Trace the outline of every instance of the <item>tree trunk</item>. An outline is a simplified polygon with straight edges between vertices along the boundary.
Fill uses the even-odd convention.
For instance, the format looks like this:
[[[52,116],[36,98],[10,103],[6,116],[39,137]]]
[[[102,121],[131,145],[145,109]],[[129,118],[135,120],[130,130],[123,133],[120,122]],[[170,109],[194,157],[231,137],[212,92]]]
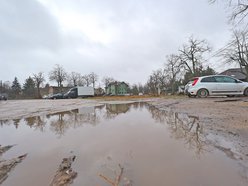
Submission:
[[[37,98],[40,99],[41,98],[40,87],[37,87]]]

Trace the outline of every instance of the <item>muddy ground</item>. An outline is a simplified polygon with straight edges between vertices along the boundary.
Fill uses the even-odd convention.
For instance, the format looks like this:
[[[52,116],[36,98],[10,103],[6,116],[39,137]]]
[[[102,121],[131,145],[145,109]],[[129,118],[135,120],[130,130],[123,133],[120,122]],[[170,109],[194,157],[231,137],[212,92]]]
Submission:
[[[230,158],[238,161],[243,165],[246,176],[248,177],[248,98],[246,97],[230,98],[218,97],[202,99],[194,98],[188,98],[183,96],[181,97],[146,98],[144,99],[117,99],[111,98],[111,100],[95,99],[47,100],[18,100],[14,101],[10,100],[0,102],[0,124],[4,121],[51,114],[85,107],[99,106],[108,103],[116,104],[121,103],[128,103],[140,101],[146,102],[153,107],[161,111],[157,119],[161,120],[161,113],[165,114],[173,112],[175,116],[175,121],[177,116],[181,114],[186,115],[191,119],[192,126],[197,123],[196,129],[204,127],[204,135],[208,142],[213,147],[225,153]],[[0,173],[2,170],[3,176],[2,181],[6,179],[8,172],[13,171],[14,167],[19,163],[21,163],[18,158],[25,161],[23,157],[18,154],[13,159],[7,160],[1,159],[1,154],[9,149],[2,149],[2,153],[0,150]],[[63,177],[72,174],[70,179],[74,179],[76,176],[76,172],[73,172],[70,167],[71,162],[68,167],[64,168],[58,165],[58,170],[54,174],[53,182],[51,185],[62,185],[64,184],[57,184],[66,177]],[[6,169],[8,161],[12,169]],[[72,180],[67,180],[68,184],[72,183]],[[154,114],[156,115],[157,110]]]
[[[214,146],[224,151],[228,155],[232,154],[233,158],[248,161],[248,97],[230,98],[224,98],[213,97],[211,98],[202,99],[196,98],[190,99],[186,98],[168,99],[156,99],[150,103],[161,110],[172,110],[173,112],[184,113],[190,116],[194,116],[199,118],[199,123],[203,126],[208,139]]]

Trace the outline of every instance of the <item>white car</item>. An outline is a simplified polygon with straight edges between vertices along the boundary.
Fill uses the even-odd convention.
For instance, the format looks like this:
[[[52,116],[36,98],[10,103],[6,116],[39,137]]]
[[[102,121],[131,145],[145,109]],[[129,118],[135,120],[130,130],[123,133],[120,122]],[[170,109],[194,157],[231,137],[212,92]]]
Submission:
[[[205,76],[193,78],[186,86],[185,93],[190,97],[197,97],[195,96],[201,97],[214,96],[218,95],[223,96],[230,96],[241,95],[248,96],[248,82],[244,82],[229,76],[221,75],[212,75],[210,76]]]

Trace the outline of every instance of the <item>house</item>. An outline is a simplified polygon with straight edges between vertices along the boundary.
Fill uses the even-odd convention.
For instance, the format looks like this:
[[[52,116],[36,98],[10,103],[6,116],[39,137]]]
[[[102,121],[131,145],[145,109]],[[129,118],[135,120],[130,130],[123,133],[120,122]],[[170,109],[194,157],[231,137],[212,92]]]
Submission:
[[[231,76],[242,81],[246,81],[247,79],[247,74],[245,70],[245,69],[236,68],[232,68],[232,69],[225,70],[225,71],[220,73],[220,75],[226,75]]]
[[[107,87],[106,88],[106,94],[109,95],[124,95],[128,94],[129,86],[127,83],[123,82],[118,82],[117,81],[109,83]]]

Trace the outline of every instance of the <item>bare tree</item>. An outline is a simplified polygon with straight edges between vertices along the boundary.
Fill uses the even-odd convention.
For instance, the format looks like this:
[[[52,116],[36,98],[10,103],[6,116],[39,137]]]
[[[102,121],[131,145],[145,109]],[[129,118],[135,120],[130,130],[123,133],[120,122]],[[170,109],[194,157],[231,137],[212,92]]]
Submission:
[[[82,77],[85,82],[86,86],[90,86],[88,85],[92,84],[92,80],[90,74],[87,74],[83,76]]]
[[[167,76],[164,70],[165,69],[159,69],[155,71],[153,71],[153,72],[149,77],[147,82],[147,86],[148,86],[151,93],[154,94],[160,95],[161,90],[162,90],[166,88]]]
[[[86,82],[84,78],[80,73],[79,75],[77,85],[80,86],[85,86],[86,84]]]
[[[239,65],[241,70],[243,70],[243,68],[245,68],[247,73],[248,71],[248,31],[234,31],[233,34],[231,41],[223,48],[218,51],[218,56],[222,57],[226,63],[235,63]]]
[[[238,23],[242,22],[244,19],[248,14],[248,1],[246,0],[221,0],[224,1],[225,5],[229,8],[231,12],[230,17],[230,21],[238,21]],[[209,0],[210,3],[214,3],[218,1],[219,0]]]
[[[95,87],[95,83],[96,83],[98,79],[98,75],[93,72],[92,71],[89,75],[91,83],[92,81],[93,87],[94,89]]]
[[[109,83],[116,81],[115,79],[111,77],[106,77],[106,76],[102,78],[102,82],[104,83],[105,87],[107,87]]]
[[[133,84],[131,87],[130,91],[132,94],[133,95],[138,95],[139,93],[138,85],[137,84]]]
[[[166,69],[161,68],[159,69],[155,72],[158,79],[159,87],[160,90],[165,90],[168,82],[168,76],[165,70]]]
[[[157,87],[158,83],[153,75],[150,75],[146,84],[147,88],[148,88],[148,92],[152,94],[155,94],[156,96],[157,92]]]
[[[52,81],[56,81],[58,83],[58,87],[62,87],[62,82],[64,82],[65,81],[67,77],[67,73],[66,72],[62,66],[58,64],[57,63],[52,71],[50,71],[49,76],[49,80]]]
[[[204,60],[203,56],[206,52],[210,52],[212,50],[206,41],[207,40],[201,40],[195,39],[192,35],[189,39],[187,44],[184,44],[182,48],[180,49],[179,50],[180,54],[179,54],[181,62],[187,71],[188,71],[192,74],[195,74],[197,69],[202,63]]]
[[[44,76],[42,72],[40,72],[36,74],[33,74],[33,79],[35,83],[35,85],[37,89],[37,97],[40,98],[41,98],[40,87],[41,85],[45,80]]]
[[[169,80],[169,84],[171,88],[172,92],[173,95],[175,92],[175,85],[177,78],[177,77],[182,69],[182,64],[179,56],[174,54],[172,54],[166,57],[167,61],[164,65],[165,67],[165,71]]]
[[[77,86],[79,83],[81,77],[80,73],[75,72],[71,72],[71,73],[67,75],[67,80],[69,85],[72,86]]]

